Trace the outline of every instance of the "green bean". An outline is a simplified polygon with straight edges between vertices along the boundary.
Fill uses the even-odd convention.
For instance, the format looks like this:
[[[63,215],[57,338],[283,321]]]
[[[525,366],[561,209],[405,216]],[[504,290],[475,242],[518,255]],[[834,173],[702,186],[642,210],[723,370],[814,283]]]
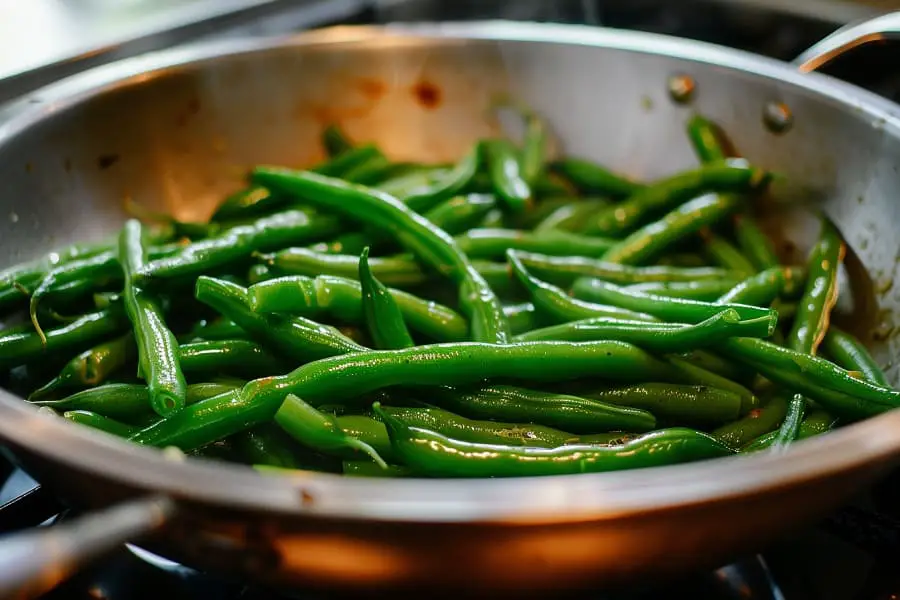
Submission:
[[[570,444],[584,443],[579,436],[542,425],[507,423],[469,419],[438,408],[401,408],[384,406],[382,410],[412,427],[427,429],[464,441],[514,446],[555,447]],[[385,429],[385,440],[390,443]],[[585,436],[588,440],[594,436]]]
[[[705,267],[693,268],[663,267],[636,267],[580,257],[556,257],[513,250],[512,253],[524,267],[536,277],[551,284],[568,288],[577,279],[583,277],[597,278],[621,285],[629,285],[642,283],[718,281],[724,279],[735,279],[743,276],[722,269]]]
[[[515,213],[528,211],[533,201],[531,189],[522,172],[519,159],[513,146],[509,141],[501,139],[493,139],[484,142],[484,148],[488,169],[494,190],[500,198],[505,209]]]
[[[601,390],[587,394],[584,396],[609,404],[638,408],[649,412],[662,419],[679,420],[707,425],[711,424],[715,425],[732,421],[747,413],[747,404],[741,396],[733,391],[701,385],[646,383],[631,386]]]
[[[537,322],[534,305],[528,301],[524,303],[506,305],[503,307],[504,313],[509,323],[511,332],[515,335],[520,335],[536,328]]]
[[[777,298],[783,295],[787,297],[793,296],[800,287],[799,283],[804,280],[805,270],[794,267],[773,267],[750,277],[735,286],[718,299],[718,303],[738,303],[765,306],[770,304]]]
[[[802,422],[799,427],[796,439],[798,440],[803,439],[824,433],[832,429],[838,420],[826,412],[821,410],[816,410],[809,414]],[[750,443],[742,447],[741,452],[752,452],[765,449],[771,447],[778,433],[777,431],[772,431],[757,438]]]
[[[275,422],[292,437],[305,446],[321,452],[347,457],[353,457],[362,454],[368,456],[381,467],[387,469],[387,464],[371,446],[346,434],[340,427],[334,416],[322,413],[292,394],[288,394],[274,417]]]
[[[396,455],[417,474],[444,477],[479,477],[575,474],[657,466],[729,455],[734,452],[706,434],[683,428],[676,428],[649,433],[617,445],[573,445],[550,449],[546,448],[518,447],[474,443],[455,440],[431,431],[409,427],[399,420],[385,413],[377,403],[372,408],[385,423]]]
[[[779,394],[772,398],[762,407],[752,411],[740,420],[724,425],[713,431],[712,435],[730,447],[741,447],[762,435],[777,429],[787,413],[787,403],[784,397]]]
[[[233,436],[231,440],[235,450],[246,463],[258,465],[264,465],[289,469],[301,468],[301,464],[293,450],[294,442],[283,430],[270,424],[266,424],[252,428]]]
[[[498,259],[503,257],[509,249],[535,252],[548,255],[598,257],[613,245],[613,241],[601,238],[584,236],[567,232],[554,230],[537,233],[511,229],[472,229],[455,239],[458,247],[470,257],[476,259]]]
[[[282,275],[303,275],[309,277],[320,275],[329,275],[351,279],[358,278],[358,262],[357,257],[326,254],[303,248],[289,248],[273,254],[259,256]],[[404,257],[370,257],[369,263],[373,273],[384,284],[393,287],[406,289],[434,282],[434,277],[422,270],[421,266],[410,258]],[[478,270],[494,290],[505,290],[511,280],[505,264],[482,261],[472,261],[472,265]]]
[[[448,235],[392,197],[375,190],[316,175],[312,173],[273,168],[256,168],[253,175],[256,179],[269,187],[286,191],[318,206],[333,209],[358,219],[366,219],[374,226],[393,232],[401,243],[426,263],[448,275],[459,287],[460,305],[469,318],[473,339],[505,343],[509,336],[508,326],[505,321],[499,300],[486,282]]]
[[[147,253],[142,240],[143,232],[139,221],[132,219],[125,224],[120,235],[119,248],[119,259],[125,275],[125,285],[123,295],[126,312],[131,323],[138,352],[138,361],[142,375],[146,379],[150,393],[150,405],[162,417],[182,409],[185,403],[186,383],[180,366],[177,340],[166,324],[161,309],[153,297],[137,287],[134,282],[134,275],[145,266]]]
[[[881,368],[861,342],[850,334],[832,325],[824,339],[823,346],[828,355],[840,366],[845,369],[861,373],[866,380],[877,385],[888,386],[887,378]]]
[[[550,320],[559,323],[601,317],[607,317],[634,320],[656,321],[657,319],[646,314],[611,306],[591,303],[569,297],[562,289],[542,281],[531,275],[520,261],[515,253],[509,252],[508,258],[515,274],[523,286],[529,293],[531,300],[538,312]]]
[[[258,340],[263,346],[268,346],[289,358],[300,362],[366,349],[339,333],[336,329],[299,317],[290,318],[258,314],[251,310],[248,303],[246,289],[222,280],[203,276],[198,279],[196,285],[196,298],[214,308],[239,325],[253,338]]]
[[[572,395],[540,391],[501,385],[483,385],[476,387],[422,389],[421,395],[427,394],[428,403],[474,419],[490,419],[508,422],[529,422],[576,433],[595,433],[612,430],[647,431],[656,427],[656,418],[645,410]]]
[[[135,284],[140,286],[160,283],[179,278],[191,278],[250,256],[255,252],[273,250],[294,244],[302,244],[337,233],[340,224],[337,219],[329,216],[315,216],[305,210],[289,210],[261,218],[250,224],[232,228],[215,237],[190,244],[173,256],[151,261],[135,274]]]
[[[350,150],[355,146],[337,124],[330,124],[324,128],[321,134],[321,139],[323,147],[328,155],[333,158]]]
[[[723,279],[719,280],[706,280],[687,282],[653,282],[636,284],[625,287],[626,291],[647,293],[659,296],[705,301],[713,301],[718,299],[726,293],[733,289],[737,282],[732,279]],[[745,304],[760,304],[754,302],[740,301]]]
[[[210,321],[203,320],[197,323],[183,338],[187,341],[213,341],[246,338],[246,332],[234,322],[224,318],[221,318]]]
[[[587,224],[583,231],[588,234],[610,235],[614,236],[631,232],[652,216],[667,211],[691,198],[713,191],[753,191],[767,184],[769,177],[765,172],[750,166],[745,161],[732,159],[719,163],[707,165],[691,171],[682,172],[650,185],[635,193],[624,202],[600,212]]]
[[[600,194],[614,198],[625,198],[641,190],[644,186],[629,179],[613,173],[604,167],[588,160],[570,157],[555,162],[550,165],[551,170],[560,174],[570,181],[583,193],[589,193]]]
[[[178,349],[179,356],[184,372],[193,375],[200,373],[238,373],[252,377],[284,372],[289,370],[284,361],[266,351],[259,344],[243,339],[194,342],[183,344]]]
[[[597,279],[584,278],[576,281],[573,288],[573,294],[578,298],[593,302],[606,302],[624,309],[646,313],[663,320],[687,323],[697,323],[718,313],[725,307],[735,309],[742,319],[768,318],[772,322],[773,330],[777,320],[777,312],[769,309],[737,303],[725,304],[710,303],[678,298],[670,298],[634,291]]]
[[[675,356],[667,356],[666,360],[678,374],[675,379],[680,383],[704,386],[732,392],[742,399],[742,414],[755,410],[760,404],[758,397],[744,385],[726,378],[688,361]]]
[[[748,277],[757,271],[743,254],[729,242],[720,236],[704,230],[702,237],[704,244],[704,249],[705,253],[711,261],[721,267]]]
[[[750,365],[770,380],[803,394],[844,419],[855,420],[887,411],[900,406],[900,392],[864,381],[828,361],[815,356],[791,350],[762,340],[750,338],[731,338],[716,345],[717,350],[734,359]]]
[[[768,318],[742,321],[737,312],[729,309],[721,312],[695,325],[685,325],[665,323],[653,323],[604,318],[587,319],[530,331],[515,337],[513,341],[591,341],[607,339],[627,342],[654,352],[670,353],[708,346],[730,337],[768,337],[774,329],[774,323]]]
[[[118,305],[110,308],[81,316],[56,328],[46,331],[46,345],[37,333],[32,330],[22,330],[7,332],[0,332],[0,368],[6,369],[74,351],[79,352],[107,339],[124,333],[129,325],[123,309]]]
[[[149,407],[149,391],[146,385],[139,384],[110,383],[93,388],[86,389],[59,400],[33,401],[33,405],[64,411],[86,411],[129,422],[136,418],[151,414]],[[241,385],[226,383],[189,384],[186,396],[186,404],[190,405],[208,398],[240,387]]]
[[[106,381],[108,377],[126,365],[137,358],[137,349],[135,345],[133,334],[130,332],[113,340],[103,343],[81,353],[67,363],[56,377],[30,395],[28,400],[39,400],[48,396],[61,389],[97,386]]]
[[[358,324],[364,323],[363,304],[363,288],[359,282],[348,279],[326,276],[311,278],[299,276],[285,276],[251,286],[247,291],[248,306],[256,313],[287,313],[308,318],[315,318],[327,314],[343,322]],[[469,325],[463,317],[451,309],[433,302],[424,300],[402,291],[391,289],[390,294],[398,306],[407,325],[433,339],[444,341],[462,341],[468,338]]]
[[[368,265],[368,257],[369,249],[365,248],[359,260],[359,278],[361,286],[361,299],[363,319],[369,334],[375,343],[375,347],[382,349],[396,349],[410,347],[416,345],[407,328],[403,313],[392,295],[391,291],[373,276]]]
[[[575,232],[579,230],[585,219],[609,205],[607,201],[600,199],[573,199],[572,201],[556,208],[533,228],[536,233],[548,231],[562,231]]]
[[[63,412],[63,417],[69,421],[83,425],[121,437],[128,437],[140,429],[137,427],[116,421],[108,417],[96,413],[80,410]]]
[[[770,240],[759,228],[751,216],[738,214],[733,216],[734,228],[734,233],[740,250],[748,259],[755,268],[761,270],[772,268],[778,266],[779,262],[777,255]]]
[[[657,221],[648,224],[638,229],[612,247],[603,254],[602,261],[637,265],[646,263],[655,258],[670,246],[704,227],[714,224],[739,208],[742,202],[739,197],[732,195],[720,195],[709,194],[692,199],[676,208]]]

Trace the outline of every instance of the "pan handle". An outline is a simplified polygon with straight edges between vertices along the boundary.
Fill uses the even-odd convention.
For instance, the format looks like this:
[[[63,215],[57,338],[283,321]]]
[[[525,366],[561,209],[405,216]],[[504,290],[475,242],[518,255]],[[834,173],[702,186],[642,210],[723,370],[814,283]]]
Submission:
[[[91,513],[65,523],[0,537],[0,598],[35,598],[47,592],[88,563],[126,542],[160,529],[175,513],[175,502],[165,497],[144,497]]]
[[[842,27],[806,50],[792,62],[802,72],[809,72],[817,70],[847,52],[859,46],[873,42],[892,39],[900,39],[900,10]]]

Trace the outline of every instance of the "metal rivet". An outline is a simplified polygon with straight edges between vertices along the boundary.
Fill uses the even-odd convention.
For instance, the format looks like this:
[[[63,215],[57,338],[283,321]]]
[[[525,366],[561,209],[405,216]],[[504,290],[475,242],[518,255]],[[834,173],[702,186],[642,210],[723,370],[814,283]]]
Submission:
[[[763,120],[764,124],[770,132],[777,134],[782,134],[788,131],[793,125],[793,115],[790,109],[786,104],[777,102],[770,102],[765,105],[763,113]]]
[[[692,99],[696,89],[696,82],[692,77],[682,74],[670,76],[668,82],[668,89],[670,97],[677,103],[684,104],[689,103]]]

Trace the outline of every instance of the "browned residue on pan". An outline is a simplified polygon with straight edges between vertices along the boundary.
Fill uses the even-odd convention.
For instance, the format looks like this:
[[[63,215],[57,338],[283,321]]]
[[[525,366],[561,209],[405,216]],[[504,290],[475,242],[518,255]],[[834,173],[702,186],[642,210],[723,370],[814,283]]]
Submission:
[[[433,84],[427,81],[421,81],[413,86],[412,92],[418,103],[423,107],[427,109],[435,109],[440,105],[442,96],[440,88]]]

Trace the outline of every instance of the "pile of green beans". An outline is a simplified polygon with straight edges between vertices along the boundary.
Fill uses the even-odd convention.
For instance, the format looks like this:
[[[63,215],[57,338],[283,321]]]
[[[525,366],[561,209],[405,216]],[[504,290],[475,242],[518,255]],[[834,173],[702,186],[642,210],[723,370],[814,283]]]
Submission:
[[[520,143],[501,137],[475,142],[454,166],[392,162],[374,143],[355,143],[335,124],[322,131],[325,160],[305,171],[265,165],[252,169],[248,186],[224,199],[207,223],[187,223],[141,210],[110,243],[72,246],[0,272],[0,309],[4,322],[23,323],[0,330],[1,383],[43,411],[143,446],[177,447],[193,456],[230,460],[277,474],[300,469],[373,477],[492,477],[567,474],[651,467],[773,449],[900,406],[900,396],[862,342],[848,332],[830,326],[846,244],[826,217],[806,265],[783,265],[754,217],[754,201],[771,181],[769,173],[725,152],[718,128],[702,116],[690,117],[685,129],[701,164],[657,181],[638,181],[580,157],[549,157],[548,126],[534,113],[519,106],[525,133]]]

